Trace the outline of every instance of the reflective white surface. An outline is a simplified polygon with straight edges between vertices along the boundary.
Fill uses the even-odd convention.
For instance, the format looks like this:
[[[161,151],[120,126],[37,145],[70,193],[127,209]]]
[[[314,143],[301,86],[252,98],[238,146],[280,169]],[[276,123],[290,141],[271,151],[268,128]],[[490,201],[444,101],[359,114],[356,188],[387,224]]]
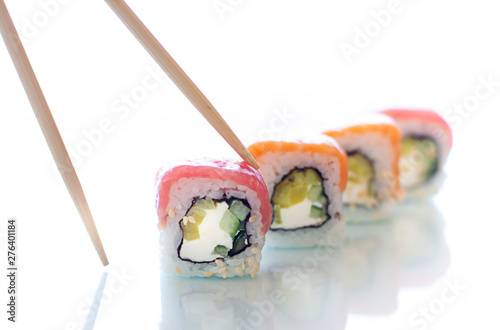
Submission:
[[[490,94],[473,109],[454,114],[451,119],[455,142],[446,170],[448,177],[442,190],[429,204],[402,205],[392,220],[367,226],[349,226],[344,248],[330,252],[322,250],[279,251],[266,248],[260,274],[255,279],[217,280],[165,278],[159,274],[158,243],[153,186],[156,171],[167,159],[207,155],[236,157],[234,153],[164,76],[154,73],[156,67],[103,1],[69,1],[25,46],[66,144],[71,151],[80,152],[76,167],[111,264],[103,269],[60,177],[3,44],[0,50],[0,255],[4,255],[7,217],[17,217],[19,225],[19,323],[8,324],[4,310],[0,310],[1,329],[134,329],[183,328],[299,329],[497,329],[500,325],[498,318],[500,288],[498,190],[500,179],[498,150],[500,113],[500,88],[493,83]],[[310,4],[286,1],[244,1],[222,21],[208,1],[127,1],[145,21],[245,142],[318,129],[338,122],[343,116],[396,106],[432,108],[443,114],[472,98],[484,79],[500,82],[497,10],[493,1],[404,1],[402,12],[348,64],[338,47],[341,41],[352,41],[355,28],[371,21],[370,11],[387,8],[388,2],[363,1],[348,3],[321,1]],[[19,28],[40,10],[37,0],[6,1]],[[141,97],[128,107],[121,97],[134,91]],[[0,276],[0,302],[6,299],[7,277]],[[138,94],[145,81],[148,88],[145,98]]]
[[[162,313],[161,328],[198,329],[251,329],[255,328],[278,329],[345,329],[348,315],[389,316],[398,310],[398,291],[407,288],[429,286],[436,282],[445,272],[449,264],[449,252],[444,238],[442,218],[434,205],[406,205],[400,208],[401,216],[379,224],[348,227],[346,241],[342,249],[324,248],[298,249],[294,250],[266,249],[261,271],[256,279],[235,279],[230,281],[203,279],[181,279],[165,275],[161,279]]]
[[[477,208],[477,198],[463,189],[466,180],[482,180],[486,189],[486,182],[498,182],[498,175],[485,171],[470,179],[452,165],[468,157],[458,143],[448,167],[449,177],[442,191],[433,202],[401,205],[392,220],[375,224],[347,227],[347,239],[342,249],[281,250],[265,248],[261,271],[255,279],[250,278],[229,280],[205,279],[186,279],[159,275],[158,233],[155,227],[151,180],[140,186],[142,175],[124,181],[140,189],[134,192],[123,189],[110,199],[117,208],[112,210],[106,203],[93,203],[97,219],[110,219],[107,226],[100,222],[100,231],[112,264],[106,269],[104,290],[97,289],[103,279],[102,269],[81,225],[75,225],[77,219],[61,185],[51,191],[67,204],[65,208],[38,205],[50,203],[50,198],[37,202],[30,208],[18,213],[20,257],[19,298],[20,328],[65,329],[80,329],[95,322],[94,329],[126,328],[197,329],[295,329],[313,328],[322,329],[420,329],[425,324],[430,329],[462,329],[462,324],[487,326],[496,322],[496,316],[499,268],[495,261],[500,245],[495,233],[499,226],[492,196],[484,196],[484,207]],[[147,168],[141,161],[135,161],[133,168]],[[44,213],[54,215],[62,220],[51,221]],[[126,207],[134,198],[136,206]],[[101,184],[95,184],[95,190],[103,189]]]

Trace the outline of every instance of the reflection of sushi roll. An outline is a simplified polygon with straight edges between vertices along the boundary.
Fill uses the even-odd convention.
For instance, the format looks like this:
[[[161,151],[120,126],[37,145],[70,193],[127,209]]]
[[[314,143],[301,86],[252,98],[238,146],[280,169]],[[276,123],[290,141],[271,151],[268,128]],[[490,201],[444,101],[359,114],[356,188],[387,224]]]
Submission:
[[[396,246],[399,256],[399,286],[417,286],[430,285],[445,272],[449,265],[450,259],[450,255],[444,234],[444,221],[442,216],[434,204],[430,203],[407,203],[398,205],[393,216],[394,224]]]
[[[271,221],[271,210],[266,187],[259,172],[244,162],[209,160],[174,162],[159,171],[156,184],[156,204],[159,220],[162,270],[167,273],[175,273],[185,276],[217,276],[225,278],[247,274],[255,276],[261,261],[261,250],[264,246],[265,236]]]
[[[347,316],[347,310],[344,299],[345,298],[342,283],[343,259],[342,251],[332,247],[317,247],[305,249],[272,249],[266,251],[266,266],[271,265],[264,269],[270,287],[274,293],[279,295],[280,299],[275,309],[273,324],[273,329],[322,329],[341,330],[345,328]]]
[[[400,152],[401,133],[391,118],[381,115],[375,115],[358,124],[324,132],[328,136],[335,138],[348,154],[348,160],[349,174],[347,186],[343,196],[347,221],[367,221],[379,219],[387,216],[394,207],[397,201],[401,199],[403,194],[399,186],[398,174],[399,170],[398,163]]]
[[[250,146],[249,150],[261,165],[261,172],[266,182],[273,207],[273,220],[268,237],[268,245],[282,247],[305,247],[319,245],[338,245],[342,242],[345,225],[342,216],[341,194],[345,187],[347,176],[347,165],[345,153],[334,140],[327,137],[319,136],[307,140],[283,141],[270,141],[258,142]]]
[[[438,191],[445,177],[442,168],[447,158],[452,145],[452,133],[451,129],[444,119],[434,111],[422,110],[387,110],[382,112],[391,117],[396,121],[404,136],[402,142],[402,152],[400,162],[400,180],[402,188],[408,190],[408,198],[423,198],[429,195],[434,194]]]
[[[275,309],[273,301],[265,296],[266,291],[263,287],[263,280],[260,276],[250,281],[241,278],[237,278],[230,281],[222,281],[218,279],[184,278],[167,276],[161,276],[161,285],[162,315],[159,329],[212,330],[258,329],[269,329],[272,324],[272,315]]]
[[[349,313],[374,315],[379,314],[390,314],[396,310],[398,285],[397,279],[398,255],[395,245],[393,231],[393,220],[371,223],[360,226],[348,226],[346,230],[346,237],[343,249],[345,270],[344,283],[347,293]]]

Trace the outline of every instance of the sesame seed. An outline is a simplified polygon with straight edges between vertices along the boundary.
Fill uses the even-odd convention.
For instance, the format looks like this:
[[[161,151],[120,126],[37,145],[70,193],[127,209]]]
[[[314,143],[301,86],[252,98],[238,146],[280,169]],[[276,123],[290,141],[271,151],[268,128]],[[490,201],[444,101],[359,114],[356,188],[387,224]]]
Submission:
[[[196,223],[196,221],[194,217],[192,216],[188,216],[187,218],[189,222]]]
[[[255,277],[256,273],[256,269],[254,268],[251,273],[251,276],[252,278]]]
[[[204,273],[205,277],[209,277],[213,275],[213,273],[211,272],[206,272]]]
[[[250,268],[253,268],[254,266],[254,260],[255,259],[251,258],[248,260],[248,264]]]
[[[171,208],[168,212],[168,214],[170,217],[174,217],[176,214],[174,210],[172,209]]]
[[[222,267],[224,268],[220,268],[218,272],[221,273],[225,273],[227,271],[226,267]]]
[[[227,272],[224,272],[222,275],[222,276],[224,279],[227,278]]]
[[[252,248],[251,252],[255,254],[257,254],[261,252],[261,250],[257,248]]]
[[[223,267],[224,265],[224,264],[220,259],[216,259],[215,262],[218,267]]]
[[[243,275],[243,271],[240,267],[236,267],[235,270],[237,274],[242,275]]]
[[[254,222],[256,220],[256,216],[254,216],[256,215],[252,216],[249,218],[249,222]]]
[[[181,273],[181,269],[177,266],[175,267],[175,271],[178,275],[179,274]]]
[[[187,225],[188,221],[188,218],[185,216],[184,215],[182,222],[183,220],[184,225]]]
[[[256,272],[259,272],[260,270],[260,262],[257,262],[256,269],[255,267]]]

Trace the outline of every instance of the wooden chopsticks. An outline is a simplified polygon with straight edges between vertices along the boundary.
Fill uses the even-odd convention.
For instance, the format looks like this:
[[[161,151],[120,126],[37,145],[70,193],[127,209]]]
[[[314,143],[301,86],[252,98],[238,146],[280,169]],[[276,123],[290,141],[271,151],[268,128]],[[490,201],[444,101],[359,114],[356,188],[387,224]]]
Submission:
[[[81,185],[52,115],[21,41],[13,23],[4,1],[0,0],[0,30],[6,45],[36,116],[54,159],[61,175],[77,209],[98,254],[104,266],[109,264]]]
[[[258,169],[259,165],[243,144],[228,125],[215,108],[176,62],[136,15],[128,5],[122,0],[105,0],[116,14],[169,77],[196,108],[214,128],[231,146],[242,158],[255,168]]]

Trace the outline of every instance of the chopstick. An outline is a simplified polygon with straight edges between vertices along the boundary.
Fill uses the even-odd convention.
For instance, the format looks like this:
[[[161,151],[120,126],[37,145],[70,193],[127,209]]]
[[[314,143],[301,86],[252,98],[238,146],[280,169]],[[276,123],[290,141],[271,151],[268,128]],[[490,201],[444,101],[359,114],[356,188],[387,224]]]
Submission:
[[[243,144],[215,108],[160,43],[141,21],[127,4],[122,0],[105,0],[111,8],[154,59],[187,98],[214,128],[231,146],[243,159],[258,170],[259,165]]]
[[[61,175],[77,209],[95,248],[104,266],[109,264],[81,185],[66,149],[50,110],[26,53],[6,6],[4,0],[0,0],[0,31],[30,102],[34,111],[47,143]]]

